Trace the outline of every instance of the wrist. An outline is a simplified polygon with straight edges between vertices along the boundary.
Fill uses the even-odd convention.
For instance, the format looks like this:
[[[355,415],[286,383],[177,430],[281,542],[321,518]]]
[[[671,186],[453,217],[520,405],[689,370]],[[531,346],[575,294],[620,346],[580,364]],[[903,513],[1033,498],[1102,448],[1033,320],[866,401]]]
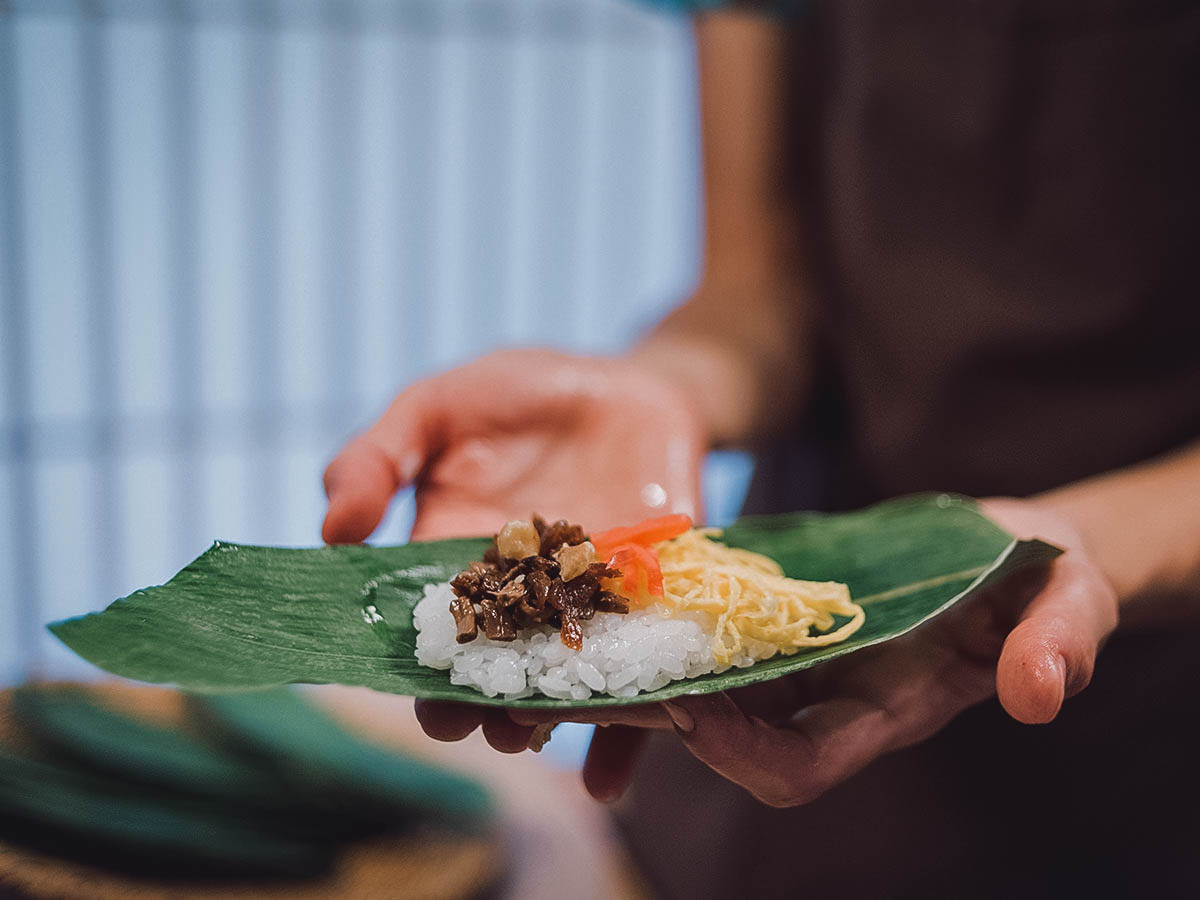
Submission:
[[[1024,501],[1033,504],[1047,516],[1062,523],[1064,534],[1046,536],[1047,540],[1062,546],[1064,550],[1085,556],[1100,572],[1117,596],[1119,604],[1123,605],[1126,598],[1136,593],[1139,587],[1130,581],[1130,573],[1113,566],[1111,553],[1102,535],[1097,534],[1093,526],[1094,509],[1088,504],[1071,503],[1064,497],[1052,492]]]
[[[1123,610],[1152,613],[1155,618],[1174,617],[1179,611],[1196,610],[1196,596],[1200,589],[1200,518],[1195,491],[1200,475],[1200,455],[1193,449],[1155,461],[1072,484],[1040,496],[1037,501],[1070,521],[1095,561],[1115,589]]]
[[[1107,547],[1103,536],[1096,533],[1093,524],[1095,511],[1090,503],[1079,503],[1076,498],[1067,498],[1051,493],[1036,498],[1032,501],[1048,512],[1054,514],[1066,523],[1078,537],[1079,550],[1087,554],[1116,592],[1119,601],[1123,606],[1127,599],[1138,592],[1140,586],[1130,578],[1130,573],[1113,569],[1111,549]]]
[[[668,384],[696,417],[709,447],[746,443],[752,435],[757,415],[758,387],[739,356],[714,339],[686,334],[661,334],[655,333],[636,346],[625,356],[629,362]]]

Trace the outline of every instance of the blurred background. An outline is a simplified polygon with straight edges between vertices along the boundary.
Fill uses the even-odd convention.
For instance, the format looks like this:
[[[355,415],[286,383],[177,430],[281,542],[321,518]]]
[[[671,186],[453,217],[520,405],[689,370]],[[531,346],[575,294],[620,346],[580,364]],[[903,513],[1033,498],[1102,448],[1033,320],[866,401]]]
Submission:
[[[94,670],[60,646],[42,627],[171,576],[216,538],[276,545],[316,545],[324,504],[319,478],[326,461],[351,433],[369,423],[404,384],[498,346],[535,343],[594,353],[618,352],[689,291],[698,273],[700,181],[692,35],[688,21],[616,0],[10,0],[0,3],[0,309],[0,683],[13,684],[29,676],[87,678]],[[706,479],[711,522],[733,518],[749,475],[749,460],[728,454],[712,459]],[[402,542],[412,517],[411,497],[400,497],[374,541]]]

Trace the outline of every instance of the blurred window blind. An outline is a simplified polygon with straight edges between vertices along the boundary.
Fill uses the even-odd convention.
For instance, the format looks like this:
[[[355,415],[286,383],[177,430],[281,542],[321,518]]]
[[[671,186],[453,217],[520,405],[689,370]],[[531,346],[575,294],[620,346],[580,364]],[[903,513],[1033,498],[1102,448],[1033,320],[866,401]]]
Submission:
[[[386,0],[350,2],[283,0],[12,0],[0,3],[0,463],[0,682],[32,673],[77,678],[89,672],[41,628],[50,619],[98,608],[140,586],[163,581],[217,538],[305,546],[319,542],[323,464],[350,432],[367,424],[403,384],[498,345],[532,342],[591,352],[617,351],[689,290],[698,271],[698,184],[692,36],[687,22],[615,0]],[[411,499],[397,503],[376,540],[403,541],[411,514]]]

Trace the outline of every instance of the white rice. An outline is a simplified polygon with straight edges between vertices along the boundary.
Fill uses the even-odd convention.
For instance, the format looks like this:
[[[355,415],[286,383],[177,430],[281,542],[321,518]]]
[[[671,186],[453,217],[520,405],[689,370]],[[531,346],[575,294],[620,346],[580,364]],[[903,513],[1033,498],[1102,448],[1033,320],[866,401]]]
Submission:
[[[699,676],[717,670],[712,648],[712,623],[704,621],[708,616],[664,615],[660,605],[624,614],[600,613],[582,623],[583,650],[576,652],[562,644],[558,630],[548,625],[522,631],[519,639],[509,642],[492,641],[481,635],[467,644],[457,644],[455,623],[449,608],[453,592],[448,583],[426,585],[424,598],[414,607],[413,620],[417,631],[416,658],[422,665],[450,671],[452,684],[471,686],[490,697],[521,698],[538,692],[551,698],[583,700],[598,692],[617,697],[631,697],[640,692],[656,690],[674,680]],[[754,660],[747,656],[734,664],[747,666]]]

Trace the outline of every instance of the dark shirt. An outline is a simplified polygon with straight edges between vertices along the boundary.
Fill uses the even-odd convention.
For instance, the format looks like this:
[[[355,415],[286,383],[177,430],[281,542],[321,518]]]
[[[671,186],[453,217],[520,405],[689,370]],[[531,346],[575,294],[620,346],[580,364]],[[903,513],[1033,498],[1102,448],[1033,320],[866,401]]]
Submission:
[[[749,506],[756,511],[853,506],[916,490],[1024,495],[1153,457],[1200,435],[1200,3],[1163,0],[833,0],[816,6],[797,34],[794,190],[807,222],[803,240],[818,325],[820,388],[815,410],[787,439],[763,450]],[[884,757],[808,808],[768,810],[685,755],[673,738],[655,740],[621,820],[652,884],[667,897],[1123,897],[1200,895],[1199,738],[1193,725],[1200,674],[1195,629],[1118,637],[1101,656],[1094,683],[1049,726],[1018,726],[993,701],[974,708],[924,745]]]
[[[800,425],[799,442],[818,441],[829,463],[822,493],[802,484],[780,491],[808,474],[794,471],[795,437],[763,452],[762,476],[772,487],[755,504],[851,506],[915,490],[950,489],[974,495],[1024,495],[1150,458],[1200,435],[1200,5],[1179,0],[910,0],[903,2],[844,1],[818,6],[797,37],[795,110],[796,201],[807,221],[804,256],[820,335],[821,411]]]

